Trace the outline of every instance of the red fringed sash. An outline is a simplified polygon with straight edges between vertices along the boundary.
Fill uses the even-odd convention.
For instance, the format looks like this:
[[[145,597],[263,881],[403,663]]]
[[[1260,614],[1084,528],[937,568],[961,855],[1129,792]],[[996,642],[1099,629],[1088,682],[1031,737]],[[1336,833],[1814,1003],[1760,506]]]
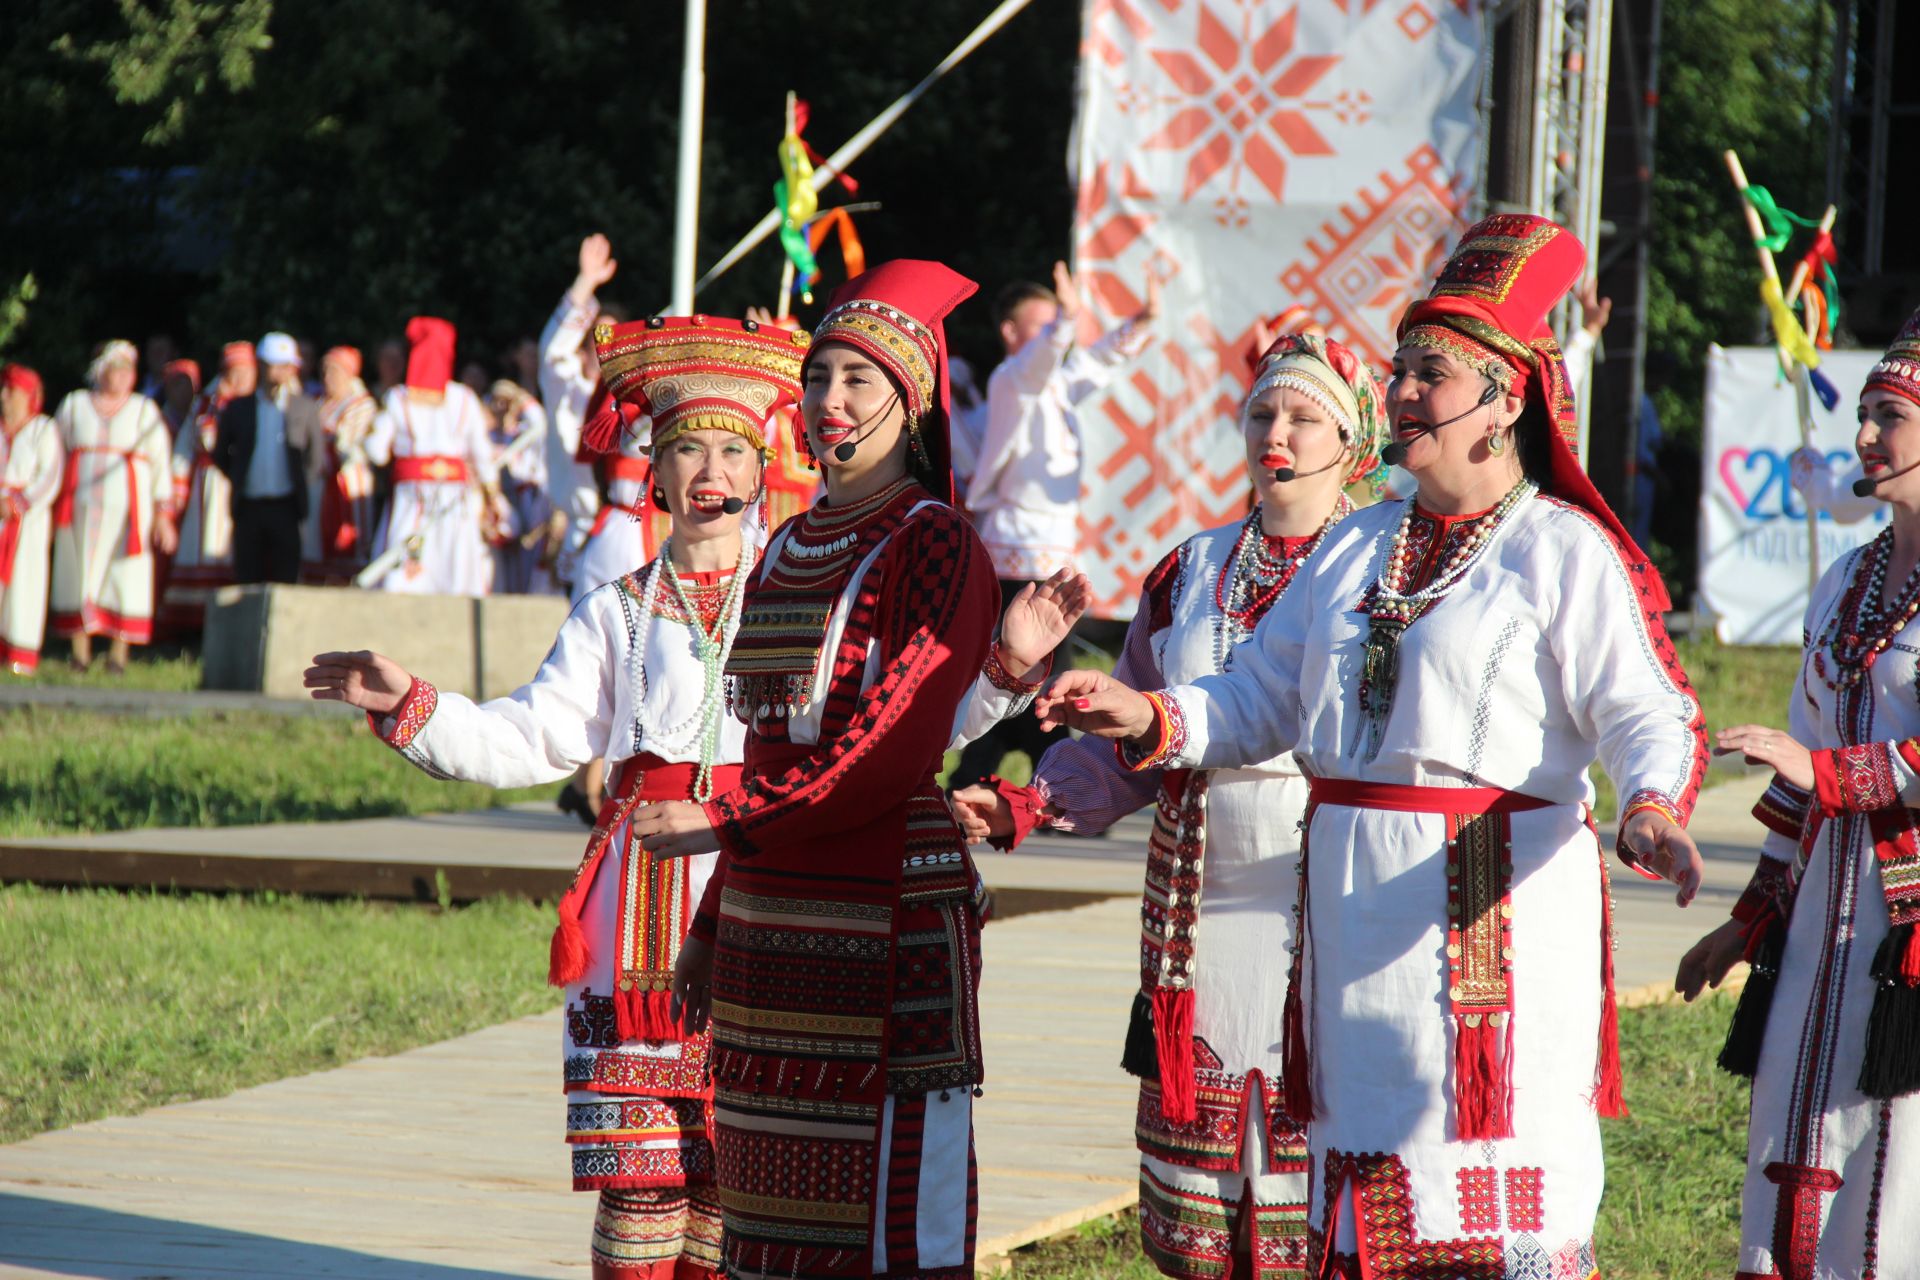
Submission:
[[[1426,787],[1313,778],[1312,803],[1447,815],[1447,952],[1449,1010],[1455,1021],[1455,1084],[1457,1137],[1462,1140],[1512,1137],[1513,1014],[1510,881],[1512,873],[1510,813],[1548,807],[1547,801],[1495,788]],[[1295,1028],[1288,1026],[1286,1044],[1294,1042]]]
[[[1150,1000],[1162,1114],[1172,1124],[1190,1124],[1197,1118],[1193,1037],[1194,1013],[1194,959],[1199,919],[1209,773],[1179,770],[1165,774],[1149,845],[1142,913],[1142,991]]]
[[[559,921],[551,943],[549,981],[559,987],[581,980],[592,957],[579,919],[601,865],[616,836],[626,841],[616,916],[614,999],[617,1034],[622,1041],[678,1039],[681,1030],[671,1016],[672,969],[692,915],[687,859],[656,859],[627,834],[626,819],[643,802],[689,799],[696,772],[694,764],[664,762],[649,754],[625,761],[617,787],[607,796],[574,881],[558,905]],[[721,790],[737,785],[739,766],[715,766],[713,783]]]

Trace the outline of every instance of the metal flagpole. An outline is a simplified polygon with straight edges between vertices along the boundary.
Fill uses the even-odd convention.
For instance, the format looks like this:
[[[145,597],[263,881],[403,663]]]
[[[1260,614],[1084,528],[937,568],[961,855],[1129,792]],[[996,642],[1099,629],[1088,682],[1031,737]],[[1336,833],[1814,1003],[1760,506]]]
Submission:
[[[816,168],[811,184],[816,192],[823,189],[939,80],[1028,4],[1032,0],[1005,0],[918,84],[899,98]],[[780,214],[771,210],[724,256],[692,286],[694,293],[712,283],[767,237],[779,224]],[[692,306],[690,294],[685,307],[675,306],[684,315]]]
[[[704,94],[704,42],[706,11],[705,0],[686,0],[674,240],[670,312],[681,316],[692,313],[698,222],[700,158]]]

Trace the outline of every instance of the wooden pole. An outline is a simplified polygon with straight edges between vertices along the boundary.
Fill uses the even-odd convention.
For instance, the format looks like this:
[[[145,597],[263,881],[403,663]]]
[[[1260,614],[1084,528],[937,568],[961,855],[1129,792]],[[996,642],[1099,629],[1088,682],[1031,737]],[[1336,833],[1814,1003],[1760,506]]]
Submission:
[[[1795,306],[1811,275],[1807,259],[1803,258],[1796,266],[1784,296],[1789,307]],[[1837,207],[1829,205],[1824,214],[1819,227],[1819,232],[1824,235],[1830,234],[1837,217]]]
[[[783,263],[779,294],[775,311],[776,320],[785,320],[790,316],[792,291],[795,275],[795,267],[791,257],[782,252]],[[789,90],[785,101],[785,130],[783,137],[790,136],[795,133],[797,124],[797,99],[795,91]],[[785,220],[785,210],[780,210],[781,219]],[[789,193],[790,201],[794,193]]]

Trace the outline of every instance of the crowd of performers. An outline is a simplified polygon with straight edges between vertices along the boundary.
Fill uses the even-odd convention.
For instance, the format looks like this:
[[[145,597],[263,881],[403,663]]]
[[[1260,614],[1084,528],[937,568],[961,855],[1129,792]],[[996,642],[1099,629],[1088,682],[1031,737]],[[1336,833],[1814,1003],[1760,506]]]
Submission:
[[[608,793],[551,941],[550,979],[567,990],[561,1061],[575,1187],[599,1193],[590,1253],[600,1277],[964,1277],[972,1274],[976,1189],[971,1116],[986,1080],[977,1003],[983,892],[970,845],[1016,843],[1038,826],[1091,832],[1151,806],[1138,999],[1114,1049],[1138,1078],[1142,1245],[1167,1276],[1359,1279],[1597,1277],[1592,1235],[1603,1182],[1600,1118],[1623,1114],[1608,859],[1695,896],[1703,863],[1686,829],[1710,754],[1702,712],[1664,629],[1665,585],[1576,463],[1572,390],[1546,318],[1585,265],[1575,237],[1543,218],[1499,214],[1473,226],[1401,326],[1389,379],[1317,332],[1281,333],[1261,357],[1238,419],[1256,502],[1246,519],[1188,538],[1150,573],[1116,670],[1050,672],[1052,652],[1087,602],[1086,581],[1066,568],[1005,597],[1007,570],[955,507],[945,318],[975,287],[937,262],[889,261],[838,289],[812,334],[698,315],[601,326],[594,347],[608,394],[582,435],[611,451],[641,429],[669,531],[658,551],[582,597],[531,684],[478,706],[368,652],[320,654],[306,676],[314,695],[364,707],[375,732],[420,769],[507,786],[561,778],[595,756],[610,761]],[[1829,569],[1812,600],[1790,734],[1746,725],[1721,731],[1717,746],[1777,771],[1758,813],[1769,833],[1747,894],[1683,959],[1676,984],[1690,996],[1753,961],[1722,1063],[1755,1078],[1738,1277],[1920,1276],[1908,1142],[1920,1072],[1920,705],[1913,699],[1920,630],[1920,316],[1862,389],[1858,453],[1893,523]],[[1024,716],[1083,733],[1048,748],[1030,785],[937,786],[943,754]],[[765,521],[769,435],[794,402],[825,494],[786,521]],[[1596,839],[1589,768],[1598,761],[1623,796],[1613,850]],[[1366,504],[1386,462],[1413,477],[1411,497]]]
[[[97,636],[110,640],[109,668],[124,670],[131,645],[198,634],[214,591],[233,582],[354,583],[393,592],[447,594],[532,593],[580,596],[652,557],[666,532],[666,513],[648,504],[648,463],[643,432],[604,456],[581,449],[580,432],[601,379],[589,330],[618,317],[596,297],[618,268],[603,235],[582,242],[578,273],[537,340],[527,339],[511,354],[515,376],[494,379],[475,361],[457,364],[455,328],[437,317],[418,316],[368,364],[359,348],[339,345],[322,353],[282,332],[225,345],[211,379],[162,338],[149,343],[144,386],[140,351],[123,339],[100,346],[82,388],[49,407],[41,375],[17,362],[0,367],[0,662],[17,675],[36,670],[46,634],[71,638],[73,665],[88,667]],[[781,520],[810,503],[818,485],[788,447],[769,466],[767,509]]]

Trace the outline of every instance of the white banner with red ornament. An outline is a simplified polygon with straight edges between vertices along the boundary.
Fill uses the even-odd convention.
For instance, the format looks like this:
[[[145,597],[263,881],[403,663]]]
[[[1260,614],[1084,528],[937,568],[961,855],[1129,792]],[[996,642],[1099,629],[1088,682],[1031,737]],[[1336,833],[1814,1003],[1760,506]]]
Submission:
[[[1713,617],[1719,640],[1735,644],[1799,644],[1809,593],[1809,534],[1805,504],[1790,482],[1790,458],[1802,443],[1796,392],[1781,374],[1774,347],[1724,348],[1716,345],[1709,348],[1703,425],[1697,605]],[[1835,473],[1852,466],[1858,392],[1879,357],[1876,351],[1825,352],[1820,369],[1841,393],[1833,411],[1813,400],[1814,446],[1824,453]],[[1884,506],[1867,519],[1842,525],[1823,512],[1817,523],[1817,550],[1821,569],[1882,531],[1889,516]]]
[[[1236,423],[1258,322],[1295,307],[1385,373],[1396,323],[1408,301],[1423,294],[1465,222],[1480,143],[1474,101],[1482,18],[1467,0],[1086,0],[1074,160],[1078,191],[1074,261],[1090,304],[1089,333],[1137,311],[1150,273],[1165,291],[1156,341],[1109,391],[1082,405],[1082,565],[1094,580],[1099,616],[1130,617],[1142,577],[1167,550],[1190,534],[1244,514],[1250,495]]]

